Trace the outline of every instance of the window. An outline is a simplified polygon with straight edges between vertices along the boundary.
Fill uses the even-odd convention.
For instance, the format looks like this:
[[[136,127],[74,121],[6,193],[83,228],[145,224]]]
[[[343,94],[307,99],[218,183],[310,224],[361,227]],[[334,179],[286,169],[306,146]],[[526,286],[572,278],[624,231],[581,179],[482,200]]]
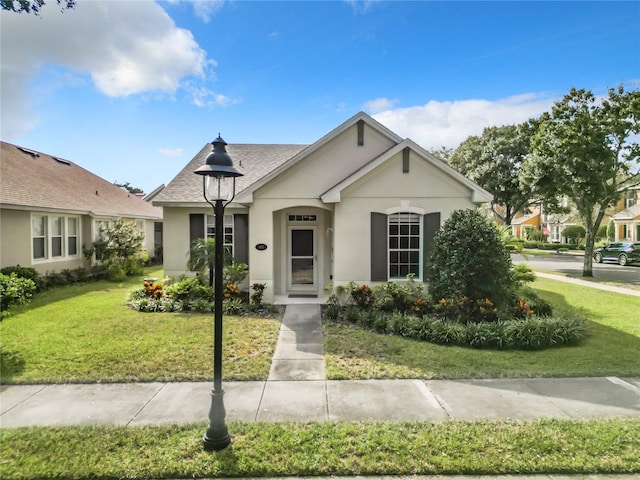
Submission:
[[[388,279],[405,279],[409,274],[414,275],[418,279],[422,278],[421,271],[421,259],[422,255],[421,246],[421,232],[422,216],[414,213],[396,213],[388,216],[388,257],[389,261],[388,268]]]
[[[224,240],[223,244],[225,252],[227,252],[233,258],[233,215],[224,215]],[[206,234],[208,238],[215,238],[215,216],[211,215],[206,215]]]
[[[625,191],[624,200],[625,200],[624,207],[625,209],[629,208],[633,206],[637,203],[636,191],[634,190],[630,190],[626,192]]]
[[[70,257],[77,257],[78,255],[80,241],[79,236],[79,217],[55,216],[51,216],[34,214],[31,219],[32,255],[33,260],[44,261],[51,259],[58,260]]]
[[[47,258],[46,242],[47,222],[47,217],[45,216],[34,215],[32,218],[32,239],[33,259],[36,260]]]
[[[64,217],[51,217],[51,257],[62,257],[64,252],[63,251],[63,245]]]
[[[77,218],[73,217],[69,217],[67,220],[67,256],[76,256],[78,253],[78,222]]]

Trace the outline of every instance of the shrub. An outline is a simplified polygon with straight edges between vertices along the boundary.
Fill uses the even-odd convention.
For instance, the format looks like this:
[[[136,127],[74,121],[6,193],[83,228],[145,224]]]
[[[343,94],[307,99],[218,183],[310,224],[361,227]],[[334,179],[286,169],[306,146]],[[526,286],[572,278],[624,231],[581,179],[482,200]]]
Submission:
[[[235,263],[235,262],[225,266],[223,272],[223,283],[226,285],[232,284],[237,285],[244,281],[248,274],[248,265],[244,263]]]
[[[362,309],[366,310],[370,309],[373,305],[373,291],[367,285],[363,285],[359,286],[354,282],[350,282],[346,287],[352,299],[357,306]]]
[[[263,299],[264,291],[266,288],[266,284],[262,283],[255,283],[250,287],[253,291],[250,297],[250,308],[257,309],[261,307],[263,303]]]
[[[223,312],[228,315],[236,315],[242,311],[242,303],[241,299],[237,298],[227,298],[223,300]]]
[[[585,238],[586,232],[585,228],[580,225],[569,225],[563,229],[562,234],[564,236],[573,243],[577,244]]]
[[[434,301],[441,299],[455,299],[466,297],[473,300],[480,299],[488,299],[499,309],[505,308],[509,303],[513,291],[510,256],[495,227],[478,212],[471,210],[456,210],[447,220],[435,236],[433,250],[430,256],[425,277],[429,285],[429,293]]]
[[[213,289],[207,285],[202,284],[199,277],[189,277],[164,287],[164,294],[169,298],[175,301],[181,302],[184,305],[188,305],[201,299],[204,299],[210,302],[213,301]]]
[[[14,271],[8,275],[4,274],[0,274],[0,310],[2,310],[2,315],[4,315],[9,306],[19,304],[25,304],[29,302],[36,291],[36,285],[34,281],[28,278],[19,277]]]
[[[33,281],[36,286],[36,291],[41,291],[44,286],[43,283],[43,279],[37,270],[33,268],[29,267],[22,267],[18,265],[16,266],[11,266],[0,269],[0,273],[7,275],[9,275],[14,272],[18,277],[28,279]]]

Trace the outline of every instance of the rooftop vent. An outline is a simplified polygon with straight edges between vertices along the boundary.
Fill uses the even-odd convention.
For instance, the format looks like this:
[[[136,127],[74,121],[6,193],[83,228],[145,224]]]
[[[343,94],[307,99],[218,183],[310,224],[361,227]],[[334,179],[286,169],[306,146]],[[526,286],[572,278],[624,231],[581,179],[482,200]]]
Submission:
[[[52,158],[56,161],[63,164],[67,165],[71,165],[71,162],[67,160],[60,158],[51,156],[53,157],[50,158]]]
[[[30,155],[35,158],[39,157],[39,153],[36,152],[32,150],[26,149],[28,148],[20,147],[18,146],[17,148],[24,153]]]

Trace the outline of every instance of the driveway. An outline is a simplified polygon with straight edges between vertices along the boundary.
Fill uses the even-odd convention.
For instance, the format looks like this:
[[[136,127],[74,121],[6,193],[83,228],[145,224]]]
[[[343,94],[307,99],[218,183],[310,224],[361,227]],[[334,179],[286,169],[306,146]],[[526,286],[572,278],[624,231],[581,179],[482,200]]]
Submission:
[[[552,254],[543,256],[533,255],[526,255],[512,254],[512,260],[514,264],[523,263],[527,263],[532,269],[537,270],[571,275],[578,277],[582,276],[583,255],[561,254]],[[600,264],[593,262],[593,274],[595,279],[612,282],[623,283],[640,286],[640,265],[631,265],[623,267],[614,263],[604,263]]]

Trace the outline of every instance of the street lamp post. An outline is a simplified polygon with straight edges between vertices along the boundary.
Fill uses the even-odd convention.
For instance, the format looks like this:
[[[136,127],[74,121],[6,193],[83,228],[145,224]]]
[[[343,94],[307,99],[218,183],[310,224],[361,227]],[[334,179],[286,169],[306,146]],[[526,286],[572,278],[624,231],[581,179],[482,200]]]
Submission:
[[[234,168],[232,159],[226,151],[226,142],[219,136],[212,142],[213,150],[207,157],[204,165],[200,167],[193,173],[203,176],[203,193],[205,200],[214,208],[215,222],[215,240],[214,319],[213,388],[211,392],[211,404],[209,414],[209,424],[203,438],[203,446],[205,450],[222,450],[230,444],[231,438],[225,421],[224,392],[222,388],[222,331],[223,277],[224,209],[233,199],[235,195],[235,178],[243,175]]]

